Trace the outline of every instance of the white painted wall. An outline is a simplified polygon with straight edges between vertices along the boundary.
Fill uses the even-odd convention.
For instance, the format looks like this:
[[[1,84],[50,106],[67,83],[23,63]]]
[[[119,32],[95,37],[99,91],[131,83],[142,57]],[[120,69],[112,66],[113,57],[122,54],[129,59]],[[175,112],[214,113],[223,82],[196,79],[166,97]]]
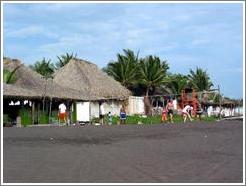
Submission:
[[[129,103],[128,108],[128,113],[129,115],[138,114],[144,114],[144,97],[142,97],[130,96],[128,102]]]
[[[99,102],[78,102],[76,103],[77,117],[77,121],[89,121],[90,117],[89,116],[90,111],[91,113],[91,118],[98,118],[99,116]],[[121,106],[122,106],[122,101],[110,100],[103,103],[104,105],[105,113],[108,114],[108,112],[111,112],[112,115],[119,115]],[[89,110],[90,108],[91,110],[91,111]]]
[[[99,102],[90,102],[91,106],[91,118],[96,118],[94,117],[98,118],[99,116]]]
[[[76,103],[77,121],[79,121],[88,122],[89,120],[89,102],[78,102]]]
[[[105,113],[111,112],[112,115],[119,115],[120,111],[120,109],[122,106],[122,102],[113,100],[111,100],[104,103],[105,112],[107,112]]]

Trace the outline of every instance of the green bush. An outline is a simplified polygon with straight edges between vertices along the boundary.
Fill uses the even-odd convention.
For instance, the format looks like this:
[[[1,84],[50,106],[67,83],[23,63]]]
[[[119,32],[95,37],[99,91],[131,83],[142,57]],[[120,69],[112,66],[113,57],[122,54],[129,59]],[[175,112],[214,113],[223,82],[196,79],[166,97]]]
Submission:
[[[39,122],[41,124],[48,124],[49,122],[49,117],[47,113],[45,112],[41,112],[39,118],[40,119]]]
[[[11,122],[11,118],[7,115],[9,114],[3,114],[3,123]]]
[[[3,126],[6,127],[11,127],[12,126],[12,122],[10,121],[12,121],[10,117],[9,118],[8,114],[3,114]],[[0,119],[1,119],[1,118],[0,117]]]
[[[73,120],[71,121],[75,123],[77,120],[76,108],[76,104],[73,104],[73,111],[71,116],[72,116],[71,120]]]
[[[26,108],[21,108],[20,111],[21,123],[24,127],[28,125],[31,125],[32,124],[31,113],[30,109]]]
[[[91,119],[92,123],[99,123],[100,122],[100,118],[96,117],[94,117],[93,119],[92,117],[92,121]]]

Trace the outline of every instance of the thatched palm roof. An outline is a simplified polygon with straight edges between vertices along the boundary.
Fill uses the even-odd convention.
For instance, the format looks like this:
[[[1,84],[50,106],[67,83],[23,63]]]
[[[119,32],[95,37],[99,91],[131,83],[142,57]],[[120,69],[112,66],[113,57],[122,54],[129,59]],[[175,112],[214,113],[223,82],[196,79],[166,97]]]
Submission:
[[[26,98],[41,98],[42,96],[43,95],[39,92],[36,92],[36,91],[20,87],[15,85],[7,84],[3,83],[3,89],[4,97],[9,98],[19,98],[21,94],[21,97]]]
[[[13,94],[20,97],[27,97],[32,98],[43,97],[65,99],[84,100],[88,100],[89,98],[89,94],[84,91],[80,91],[71,89],[64,87],[61,86],[57,84],[51,79],[46,80],[46,79],[42,77],[42,75],[23,65],[20,61],[16,60],[5,60],[4,63],[4,68],[10,70],[10,71],[14,70],[17,66],[20,66],[15,73],[17,78],[16,77],[16,81],[13,85],[15,86],[4,86],[3,94],[5,98],[6,97],[10,96]],[[13,93],[10,92],[13,90]],[[29,91],[29,94],[25,94],[28,93]]]
[[[73,89],[79,90],[83,90],[89,93],[91,97],[95,97],[98,99],[126,99],[130,95],[130,91],[124,87],[119,83],[105,73],[100,70],[96,65],[86,61],[78,59],[71,59],[70,62],[54,74],[54,82],[60,85]]]
[[[40,92],[40,90],[43,85],[43,81],[42,76],[28,67],[24,66],[19,60],[14,60],[10,61],[4,61],[3,67],[4,69],[8,69],[9,71],[13,71],[16,67],[20,66],[15,73],[16,77],[16,82],[13,84],[20,87],[23,87],[29,89],[38,89]]]

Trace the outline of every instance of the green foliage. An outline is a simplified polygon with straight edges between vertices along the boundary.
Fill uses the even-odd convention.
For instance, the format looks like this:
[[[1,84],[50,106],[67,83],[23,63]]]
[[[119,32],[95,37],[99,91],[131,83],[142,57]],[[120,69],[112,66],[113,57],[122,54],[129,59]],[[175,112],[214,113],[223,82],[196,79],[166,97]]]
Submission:
[[[169,75],[169,79],[168,86],[171,90],[173,94],[180,94],[183,89],[187,86],[188,77],[184,75],[180,74],[172,74],[174,75]]]
[[[140,67],[139,74],[139,78],[140,84],[144,85],[146,88],[146,96],[148,96],[149,91],[161,86],[162,85],[167,82],[166,75],[166,73],[169,68],[168,63],[167,65],[166,61],[161,61],[159,57],[154,56],[154,57],[150,55],[151,56],[144,57],[146,58],[140,60],[140,64],[139,69]]]
[[[42,124],[48,124],[49,122],[49,117],[47,113],[46,112],[42,112],[41,110],[39,118],[39,123]]]
[[[46,60],[44,57],[41,61],[37,61],[34,65],[30,65],[30,68],[42,75],[42,76],[47,77],[51,77],[54,72],[54,66],[51,62],[51,60]]]
[[[11,127],[12,125],[12,120],[9,116],[8,114],[3,114],[3,126],[6,127]],[[0,119],[1,119],[1,118],[0,117]]]
[[[96,117],[95,117],[91,119],[92,123],[99,123],[100,122],[100,118]]]
[[[76,104],[73,104],[73,108],[72,117],[72,122],[76,122],[77,121],[77,117]]]
[[[212,116],[208,117],[204,117],[203,116],[202,121],[211,122],[218,120],[219,118],[215,116]]]
[[[23,65],[20,65],[16,67],[15,66],[14,70],[10,71],[7,69],[3,69],[3,82],[7,84],[11,84],[15,83],[17,79],[16,76],[15,72]]]
[[[30,109],[26,108],[21,108],[20,110],[20,114],[19,112],[21,119],[21,124],[25,127],[32,124],[31,113]]]
[[[72,52],[72,54],[66,53],[65,55],[57,56],[58,60],[58,61],[55,66],[56,66],[56,69],[59,69],[66,65],[70,60],[76,58],[77,54],[74,55]]]
[[[128,88],[129,88],[137,83],[137,79],[138,61],[138,54],[136,55],[135,56],[134,52],[128,49],[123,49],[124,53],[123,55],[118,53],[117,56],[117,60],[109,63],[106,68],[102,69],[109,75],[112,76],[115,80],[119,82],[124,86]]]
[[[195,88],[198,91],[210,90],[210,89],[213,85],[213,84],[210,79],[209,74],[208,76],[207,72],[202,69],[197,67],[196,70],[197,71],[192,71],[194,70],[190,69],[190,74],[188,76],[190,83],[194,89]]]
[[[11,77],[11,72],[9,70],[5,69],[3,69],[3,82],[7,84],[13,84],[16,80],[16,76],[14,73]]]
[[[11,122],[11,119],[8,114],[3,114],[3,123]]]

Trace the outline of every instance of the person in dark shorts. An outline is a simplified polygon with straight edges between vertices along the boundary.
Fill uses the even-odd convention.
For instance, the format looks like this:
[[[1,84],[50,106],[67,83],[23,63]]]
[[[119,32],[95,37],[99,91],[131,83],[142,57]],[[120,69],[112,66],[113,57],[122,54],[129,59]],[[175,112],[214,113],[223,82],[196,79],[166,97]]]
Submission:
[[[200,103],[199,105],[198,103],[198,107],[196,113],[197,117],[201,122],[201,118],[203,111],[203,110]]]
[[[168,115],[170,118],[171,123],[173,123],[173,108],[174,110],[173,100],[171,99],[169,100],[168,101],[168,102],[166,106],[167,111]]]
[[[126,119],[126,112],[124,106],[122,106],[120,110],[120,124],[126,124],[126,121],[125,123]]]

